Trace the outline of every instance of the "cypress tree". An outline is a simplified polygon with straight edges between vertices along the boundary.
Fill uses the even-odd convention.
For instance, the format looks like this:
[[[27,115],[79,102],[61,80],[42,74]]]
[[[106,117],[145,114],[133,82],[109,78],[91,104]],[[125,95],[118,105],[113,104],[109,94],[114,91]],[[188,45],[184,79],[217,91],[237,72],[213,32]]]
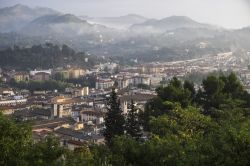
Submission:
[[[105,119],[105,129],[103,134],[107,143],[107,144],[109,147],[112,143],[112,139],[116,136],[120,136],[124,134],[124,130],[125,120],[120,106],[120,102],[117,98],[117,95],[113,89],[112,92],[107,102],[107,113]]]
[[[125,125],[126,130],[126,134],[132,137],[137,140],[142,136],[142,132],[141,132],[139,120],[138,109],[135,107],[133,99],[132,101],[131,99],[130,110],[127,116],[126,123],[126,127]]]

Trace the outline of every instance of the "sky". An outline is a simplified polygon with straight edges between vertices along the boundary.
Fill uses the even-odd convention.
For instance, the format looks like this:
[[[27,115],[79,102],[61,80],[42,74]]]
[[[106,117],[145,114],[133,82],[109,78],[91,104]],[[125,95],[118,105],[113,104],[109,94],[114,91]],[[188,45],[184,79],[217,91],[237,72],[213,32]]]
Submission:
[[[158,18],[158,19],[174,15],[187,16],[199,22],[208,23],[229,28],[241,28],[246,26],[250,26],[250,0],[0,0],[0,8],[10,6],[17,4],[21,4],[26,5],[32,7],[48,7],[60,11],[64,13],[71,13],[77,15],[87,15],[93,17],[102,17],[119,16],[129,14],[138,14],[150,18]]]

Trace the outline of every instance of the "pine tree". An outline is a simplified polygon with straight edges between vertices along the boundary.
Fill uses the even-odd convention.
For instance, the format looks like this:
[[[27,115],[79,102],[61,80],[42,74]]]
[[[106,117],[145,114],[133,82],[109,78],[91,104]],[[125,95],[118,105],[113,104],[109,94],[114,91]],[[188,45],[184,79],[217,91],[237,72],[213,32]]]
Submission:
[[[105,129],[103,134],[104,136],[108,146],[110,146],[112,143],[112,139],[116,136],[120,136],[124,134],[124,130],[125,120],[120,106],[120,102],[117,98],[117,95],[114,90],[113,90],[107,102],[107,113],[105,119]]]
[[[133,99],[132,101],[131,99],[130,110],[127,116],[126,123],[126,127],[125,125],[126,130],[126,134],[136,139],[137,140],[142,136],[142,132],[141,132],[139,120],[138,109],[135,107]]]

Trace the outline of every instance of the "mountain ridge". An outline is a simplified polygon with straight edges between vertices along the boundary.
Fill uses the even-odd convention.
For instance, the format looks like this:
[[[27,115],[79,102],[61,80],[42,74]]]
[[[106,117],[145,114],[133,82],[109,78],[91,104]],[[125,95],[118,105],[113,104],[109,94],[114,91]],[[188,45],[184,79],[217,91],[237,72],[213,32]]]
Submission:
[[[181,28],[212,28],[213,26],[208,24],[200,23],[186,16],[169,16],[171,17],[167,17],[160,19],[151,19],[145,22],[140,24],[136,24],[131,26],[130,29],[134,31],[145,32],[150,32],[163,33],[170,30],[173,30]]]

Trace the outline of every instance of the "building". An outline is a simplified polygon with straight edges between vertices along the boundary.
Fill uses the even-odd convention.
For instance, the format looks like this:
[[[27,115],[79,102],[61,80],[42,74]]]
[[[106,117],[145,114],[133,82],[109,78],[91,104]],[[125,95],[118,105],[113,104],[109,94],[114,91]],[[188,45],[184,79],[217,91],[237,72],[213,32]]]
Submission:
[[[86,73],[86,71],[80,68],[71,68],[73,69],[69,69],[69,78],[74,79],[80,78],[81,77],[85,75]]]
[[[76,149],[83,147],[85,144],[86,146],[86,143],[79,141],[73,140],[69,140],[66,142],[66,146],[69,150],[74,151]]]
[[[143,111],[144,109],[145,104],[151,99],[152,99],[157,96],[153,94],[148,94],[139,93],[135,94],[127,95],[122,95],[120,98],[121,106],[123,113],[126,114],[129,112],[130,108],[130,105],[132,99],[137,108]]]
[[[67,117],[71,117],[72,113],[72,107],[75,105],[80,105],[84,103],[85,101],[80,98],[66,98],[63,96],[57,96],[59,97],[52,98],[51,101],[51,108],[52,106],[51,113],[51,118],[58,118]]]
[[[121,89],[125,88],[129,86],[130,82],[129,78],[121,77],[120,78],[116,78],[118,79],[116,80],[118,85],[118,88]]]
[[[157,74],[159,75],[152,75],[148,76],[150,77],[150,85],[153,86],[159,86],[161,82],[162,81],[163,81],[164,76],[162,75]]]
[[[140,75],[141,76],[137,75],[139,76],[135,76],[131,79],[133,79],[133,85],[135,86],[139,84],[141,84],[150,85],[151,83],[151,81],[149,77]]]
[[[81,115],[81,120],[86,122],[91,121],[97,123],[95,124],[100,124],[104,123],[104,113],[100,111],[90,110],[84,110],[80,113]]]
[[[79,88],[74,91],[74,96],[77,97],[88,96],[89,94],[89,87],[82,87],[84,88]]]
[[[85,143],[103,144],[105,140],[103,136],[95,134],[85,134],[84,132],[76,131],[72,129],[68,128],[61,127],[55,130],[54,131],[54,132],[60,139],[64,144],[65,145],[67,145],[67,142],[70,140],[77,141]]]
[[[45,81],[49,80],[51,75],[49,73],[45,72],[39,72],[35,73],[32,77],[33,80],[40,81]]]
[[[99,68],[102,72],[103,71],[107,71],[112,73],[115,72],[116,68],[117,70],[118,64],[114,63],[109,63],[111,62],[107,63],[101,64],[100,63]]]
[[[70,75],[69,70],[56,70],[58,71],[54,71],[53,76],[55,79],[58,79],[57,76],[58,75],[64,79],[69,79],[70,77]]]
[[[11,96],[15,95],[14,91],[12,89],[8,88],[0,88],[0,98]]]
[[[52,74],[52,70],[51,69],[47,70],[38,70],[34,69],[36,70],[30,71],[30,75],[33,76],[38,73],[42,73],[40,72],[44,73],[48,73],[50,76]]]
[[[26,72],[17,72],[14,74],[14,78],[16,82],[25,81],[29,81],[29,74]]]
[[[145,65],[139,66],[138,68],[141,73],[146,74],[158,74],[163,72],[164,71],[164,67],[162,65],[156,64],[147,64]]]
[[[25,98],[16,99],[12,98],[13,99],[8,99],[0,100],[0,106],[12,106],[26,104],[27,103],[27,99]]]
[[[114,81],[110,79],[98,79],[96,82],[96,89],[106,89],[110,88],[114,85]]]

